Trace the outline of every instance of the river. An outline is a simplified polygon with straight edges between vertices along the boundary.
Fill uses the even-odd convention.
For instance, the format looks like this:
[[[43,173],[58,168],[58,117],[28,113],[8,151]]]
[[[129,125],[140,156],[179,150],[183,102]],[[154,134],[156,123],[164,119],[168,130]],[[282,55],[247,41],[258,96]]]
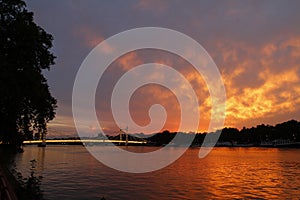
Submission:
[[[83,146],[71,146],[65,145],[59,146],[49,145],[45,148],[39,148],[35,146],[28,146],[24,147],[25,152],[16,156],[15,161],[17,171],[21,172],[24,178],[30,175],[30,160],[37,160],[35,174],[43,177],[41,187],[45,199],[53,200],[60,199],[100,199],[104,196],[106,200],[120,199],[124,200],[131,199],[143,200],[154,199],[164,200],[169,199],[298,199],[300,195],[300,149],[253,148],[215,148],[206,158],[198,159],[199,148],[188,149],[183,156],[174,163],[165,168],[151,173],[133,174],[121,172],[108,168],[91,156]],[[128,147],[133,151],[140,152],[153,151],[157,147]],[[170,154],[177,151],[176,147],[169,147]],[[101,146],[97,148],[110,148]]]

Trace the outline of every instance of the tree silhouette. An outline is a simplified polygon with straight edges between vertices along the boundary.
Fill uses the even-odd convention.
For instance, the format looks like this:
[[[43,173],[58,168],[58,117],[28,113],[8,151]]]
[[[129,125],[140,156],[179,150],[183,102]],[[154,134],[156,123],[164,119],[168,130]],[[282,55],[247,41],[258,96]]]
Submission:
[[[52,44],[53,37],[47,33],[40,27],[33,22],[33,13],[26,10],[26,4],[21,0],[0,0],[0,93],[0,141],[18,146],[20,145],[23,139],[32,138],[35,133],[45,134],[47,130],[47,123],[55,117],[56,99],[51,96],[47,82],[42,73],[43,68],[49,70],[51,65],[53,65],[55,57],[50,51]]]

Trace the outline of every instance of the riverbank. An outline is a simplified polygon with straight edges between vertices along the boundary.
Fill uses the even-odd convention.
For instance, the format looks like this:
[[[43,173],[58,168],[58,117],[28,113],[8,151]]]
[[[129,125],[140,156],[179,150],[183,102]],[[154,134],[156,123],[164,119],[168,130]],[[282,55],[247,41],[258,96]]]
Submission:
[[[16,191],[13,183],[15,179],[14,178],[7,168],[8,158],[13,156],[12,151],[12,150],[9,146],[5,145],[1,145],[0,148],[0,199],[7,200],[16,200],[18,199],[16,193]]]
[[[0,199],[3,200],[16,200],[18,199],[16,193],[11,184],[8,180],[6,173],[2,166],[0,166]]]
[[[8,145],[0,145],[0,200],[15,200],[19,199],[23,200],[42,199],[41,196],[39,188],[38,178],[35,177],[33,173],[29,177],[25,177],[16,169],[15,162],[15,156],[18,156],[16,149]]]

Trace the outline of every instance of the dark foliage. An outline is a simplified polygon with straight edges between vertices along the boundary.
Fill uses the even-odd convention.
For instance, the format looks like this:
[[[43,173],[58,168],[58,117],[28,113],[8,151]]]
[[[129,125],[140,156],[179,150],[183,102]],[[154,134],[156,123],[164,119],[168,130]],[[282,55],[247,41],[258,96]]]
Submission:
[[[0,93],[0,141],[18,146],[25,139],[32,139],[34,133],[45,134],[47,130],[46,124],[55,117],[56,99],[51,96],[47,82],[42,73],[43,68],[49,70],[51,65],[53,65],[55,57],[50,51],[53,39],[51,35],[47,33],[40,27],[33,22],[33,13],[27,11],[25,3],[21,0],[0,0]]]
[[[265,142],[272,141],[280,139],[288,139],[293,141],[300,142],[300,123],[295,120],[291,120],[286,122],[278,124],[274,126],[261,124],[255,127],[247,128],[244,127],[240,130],[233,128],[222,128],[221,133],[219,140],[221,142],[233,142],[245,144],[260,144],[261,142]],[[191,135],[191,133],[170,133],[168,130],[163,132],[155,135],[147,139],[150,143],[158,145],[164,145],[170,143],[173,138],[174,138],[176,134],[180,134]],[[194,145],[198,145],[202,143],[207,133],[197,133],[193,142]],[[176,144],[181,144],[179,143],[183,141],[172,141]],[[208,134],[217,134],[215,132]]]
[[[27,200],[42,200],[43,198],[43,193],[41,189],[42,180],[43,176],[37,176],[35,172],[36,168],[37,161],[35,159],[30,161],[30,176],[26,177],[23,176],[22,173],[17,171],[16,168],[14,161],[10,161],[13,162],[9,165],[12,165],[11,169],[7,172],[10,176],[10,181],[11,183],[14,187],[18,199]]]

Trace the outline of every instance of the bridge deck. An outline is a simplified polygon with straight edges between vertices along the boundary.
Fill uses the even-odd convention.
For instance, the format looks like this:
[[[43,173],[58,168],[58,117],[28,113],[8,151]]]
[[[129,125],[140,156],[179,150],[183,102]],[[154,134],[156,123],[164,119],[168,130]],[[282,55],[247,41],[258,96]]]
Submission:
[[[50,144],[53,143],[126,143],[126,142],[127,141],[119,140],[101,140],[89,139],[81,140],[77,139],[71,140],[65,140],[61,139],[63,140],[46,140],[46,143]],[[30,141],[23,141],[23,144],[38,144],[44,142],[41,140],[34,140]],[[146,142],[144,141],[128,141],[127,143],[130,144],[146,144]]]

